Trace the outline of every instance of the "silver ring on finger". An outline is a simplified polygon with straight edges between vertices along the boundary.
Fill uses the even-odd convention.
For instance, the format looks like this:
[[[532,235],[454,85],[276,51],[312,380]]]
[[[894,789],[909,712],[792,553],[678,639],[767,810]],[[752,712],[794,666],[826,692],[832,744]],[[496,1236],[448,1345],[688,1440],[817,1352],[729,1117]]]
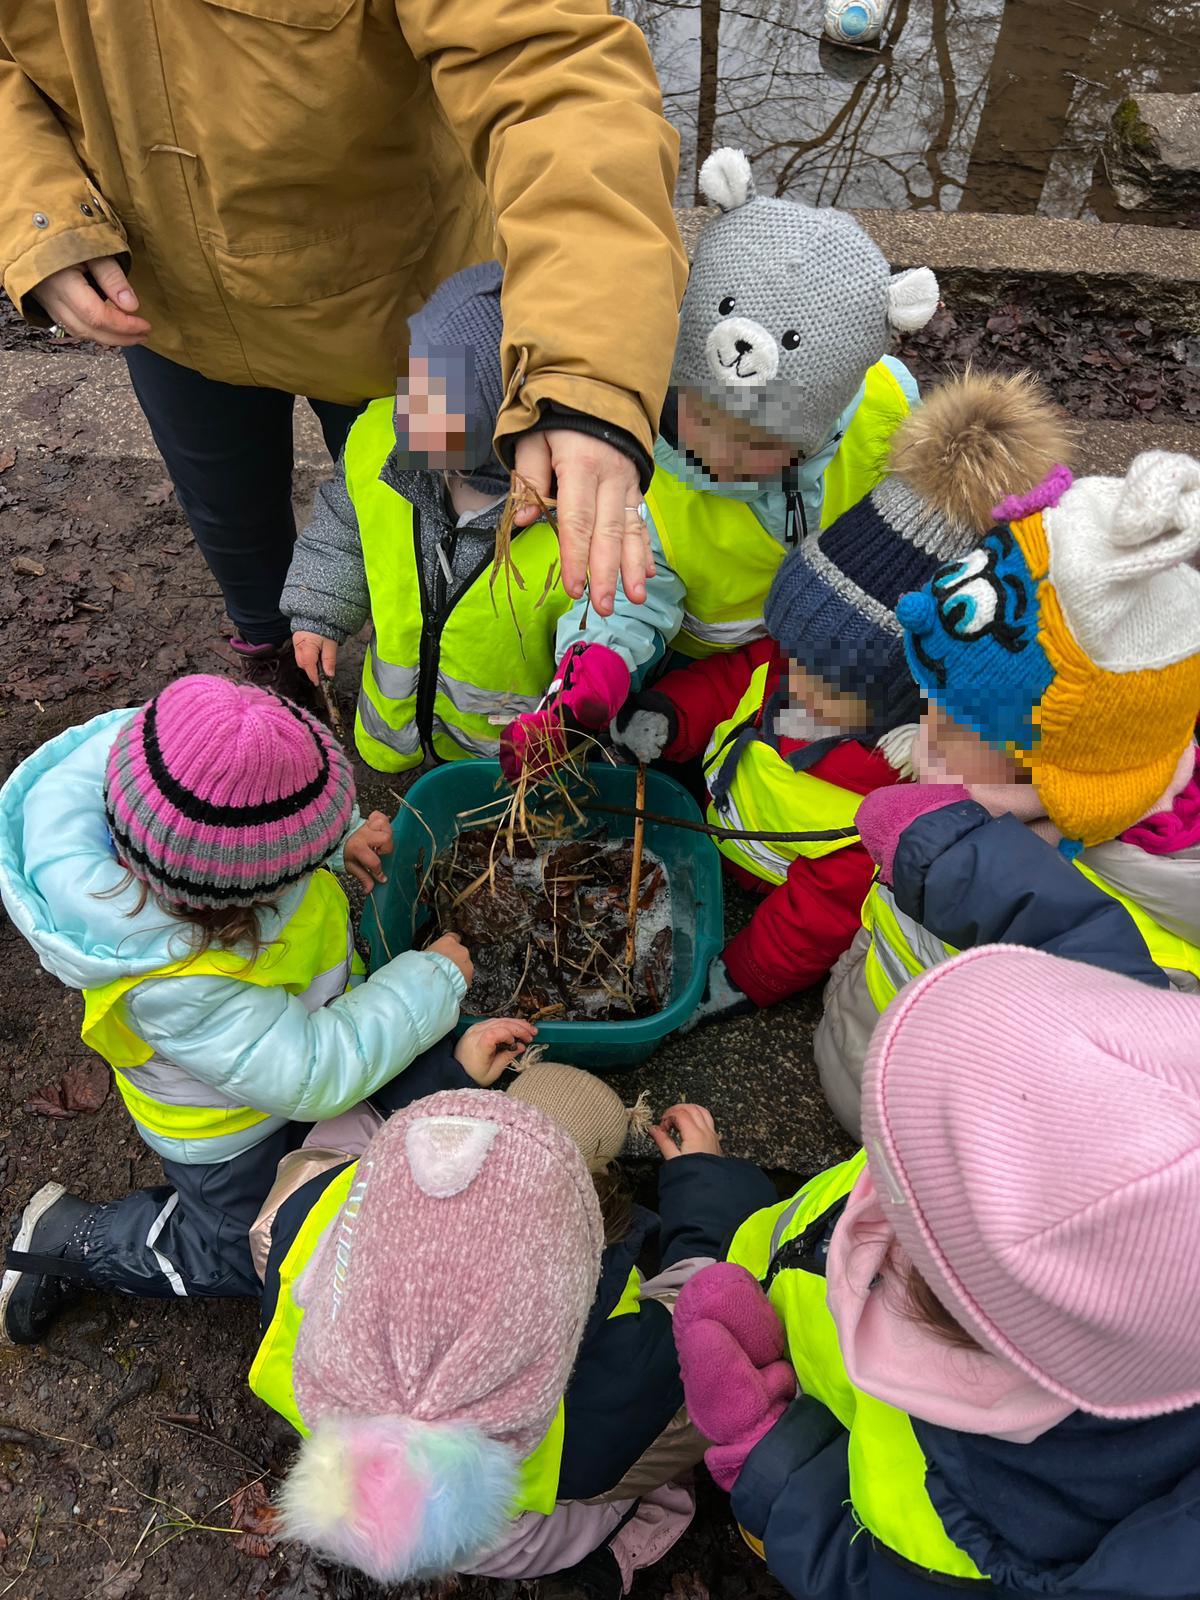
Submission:
[[[633,506],[626,506],[625,510],[627,514],[633,514],[644,524],[648,523],[648,508],[644,500]]]

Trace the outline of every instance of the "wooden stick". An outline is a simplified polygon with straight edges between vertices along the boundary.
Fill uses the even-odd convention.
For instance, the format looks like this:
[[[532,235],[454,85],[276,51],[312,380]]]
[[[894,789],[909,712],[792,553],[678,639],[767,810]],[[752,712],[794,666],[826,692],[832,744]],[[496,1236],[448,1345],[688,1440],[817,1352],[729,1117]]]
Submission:
[[[343,721],[333,693],[333,680],[325,670],[323,663],[318,660],[318,683],[332,730],[342,744],[346,744],[346,733]]]
[[[635,954],[638,909],[644,841],[645,823],[646,770],[645,763],[639,763],[636,790],[636,816],[633,839],[633,850],[625,961],[626,970],[632,975]]]
[[[726,829],[709,823],[674,817],[646,810],[642,807],[630,807],[585,797],[580,803],[585,811],[638,818],[658,824],[703,834],[715,839],[813,843],[856,838],[857,830],[852,827],[819,831],[772,832],[768,831]]]

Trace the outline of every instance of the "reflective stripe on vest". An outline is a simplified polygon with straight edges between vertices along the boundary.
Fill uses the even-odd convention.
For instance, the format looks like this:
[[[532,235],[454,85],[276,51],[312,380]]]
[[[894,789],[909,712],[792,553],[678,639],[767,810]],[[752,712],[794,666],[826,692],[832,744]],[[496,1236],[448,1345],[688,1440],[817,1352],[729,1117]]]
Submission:
[[[646,498],[666,560],[686,587],[684,622],[671,647],[694,658],[737,648],[767,634],[762,615],[766,594],[787,549],[763,527],[748,504],[691,486],[658,467]],[[885,361],[867,371],[862,399],[824,474],[820,528],[824,528],[869,492],[885,474],[889,439],[909,409],[904,391]]]
[[[305,1313],[293,1296],[293,1286],[319,1245],[324,1234],[345,1208],[356,1206],[356,1161],[328,1184],[305,1217],[280,1266],[276,1308],[252,1364],[248,1380],[251,1390],[306,1438],[310,1432],[299,1411],[293,1382],[294,1350]],[[565,1402],[560,1400],[549,1429],[532,1453],[521,1462],[518,1492],[510,1513],[514,1517],[528,1511],[549,1515],[556,1505],[565,1433]],[[640,1312],[640,1276],[634,1267],[610,1319]]]
[[[825,1277],[798,1264],[771,1271],[780,1249],[823,1220],[849,1193],[866,1165],[863,1152],[814,1179],[793,1200],[753,1215],[736,1234],[728,1256],[762,1281],[769,1279],[768,1295],[785,1328],[789,1358],[801,1393],[812,1395],[828,1407],[848,1431],[850,1498],[855,1520],[887,1548],[917,1567],[951,1578],[981,1581],[983,1576],[971,1558],[949,1538],[925,1488],[926,1462],[907,1414],[864,1393],[850,1382],[841,1355],[836,1326],[826,1304]]]
[[[940,939],[897,907],[892,890],[876,880],[864,901],[862,922],[872,937],[863,968],[868,991],[877,1010],[882,1011],[910,979],[960,952]],[[1133,900],[1118,891],[1077,857],[1072,864],[1099,889],[1122,905],[1134,922],[1154,963],[1165,972],[1188,973],[1200,983],[1200,948],[1162,926]]]
[[[125,1004],[126,995],[140,983],[175,976],[222,976],[261,987],[283,987],[313,1012],[344,991],[353,973],[362,969],[354,948],[348,900],[334,877],[324,869],[312,873],[299,904],[275,940],[253,959],[219,948],[84,992],[85,1010],[81,1036],[112,1067],[116,1084],[134,1121],[157,1137],[184,1140],[212,1138],[241,1132],[268,1118],[268,1114],[238,1104],[227,1095],[156,1055],[153,1047],[132,1029]]]
[[[708,821],[721,828],[752,832],[825,831],[851,827],[863,796],[803,771],[795,771],[768,741],[757,736],[742,745],[725,799],[720,806],[710,799]],[[857,842],[857,836],[838,840],[785,842],[717,840],[719,850],[733,863],[769,883],[783,883],[791,862],[802,856],[814,860]],[[762,710],[771,663],[765,663],[755,670],[748,688],[733,713],[714,730],[704,758],[705,780],[711,794],[739,732],[755,720]]]
[[[345,449],[346,488],[356,512],[375,633],[365,661],[356,722],[356,742],[362,757],[378,770],[399,771],[419,764],[428,749],[441,760],[496,755],[501,726],[538,705],[555,673],[557,622],[573,603],[558,579],[559,541],[544,521],[512,536],[513,572],[499,571],[493,584],[490,559],[448,607],[425,589],[418,520],[412,504],[379,477],[395,442],[392,399],[385,397],[370,404],[351,428]]]

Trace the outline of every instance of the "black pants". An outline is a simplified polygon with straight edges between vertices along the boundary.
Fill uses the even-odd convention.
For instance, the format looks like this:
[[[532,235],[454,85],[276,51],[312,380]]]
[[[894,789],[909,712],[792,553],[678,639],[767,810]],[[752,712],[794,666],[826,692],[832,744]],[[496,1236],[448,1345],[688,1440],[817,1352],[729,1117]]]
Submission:
[[[284,1154],[301,1143],[309,1125],[292,1123],[237,1157],[207,1166],[162,1161],[167,1184],[136,1192],[98,1207],[87,1242],[89,1281],[95,1288],[150,1298],[260,1296],[262,1287],[253,1267],[247,1235],[272,1185]]]
[[[290,625],[279,610],[279,598],[287,575],[296,534],[292,505],[294,396],[272,389],[231,385],[210,379],[137,345],[124,351],[134,389],[174,484],[177,497],[199,547],[224,596],[227,613],[243,638],[252,643],[280,644],[290,636]],[[310,399],[332,458],[337,459],[360,408]]]

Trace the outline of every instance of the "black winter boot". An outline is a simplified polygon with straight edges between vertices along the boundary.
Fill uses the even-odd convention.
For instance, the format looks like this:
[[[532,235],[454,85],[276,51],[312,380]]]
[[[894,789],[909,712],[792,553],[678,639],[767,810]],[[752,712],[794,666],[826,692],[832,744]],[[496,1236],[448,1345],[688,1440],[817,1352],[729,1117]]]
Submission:
[[[0,1327],[8,1341],[14,1344],[39,1343],[59,1315],[85,1289],[88,1279],[81,1246],[97,1207],[67,1193],[61,1184],[50,1182],[35,1193],[18,1220],[0,1290]],[[59,1260],[67,1270],[61,1276],[52,1269]]]
[[[623,1580],[615,1557],[607,1546],[601,1546],[571,1568],[539,1581],[538,1600],[620,1600],[623,1592]]]

